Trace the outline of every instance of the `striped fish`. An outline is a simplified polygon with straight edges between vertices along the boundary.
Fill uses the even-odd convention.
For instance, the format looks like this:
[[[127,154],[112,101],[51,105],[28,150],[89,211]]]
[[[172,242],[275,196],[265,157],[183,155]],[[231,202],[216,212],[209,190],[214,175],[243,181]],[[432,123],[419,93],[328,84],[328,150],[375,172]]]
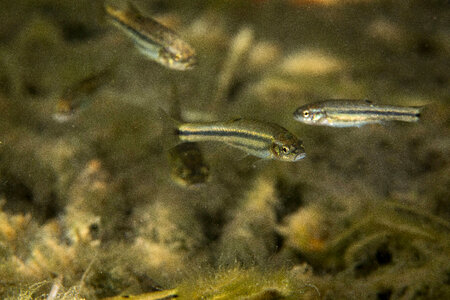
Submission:
[[[171,69],[180,70],[187,70],[192,68],[197,64],[197,60],[195,52],[191,46],[181,39],[178,35],[168,28],[149,17],[144,16],[134,7],[129,2],[126,9],[122,10],[106,4],[105,9],[109,20],[127,35],[132,38],[135,43],[137,49],[145,56]]]
[[[228,122],[183,123],[177,123],[169,128],[175,129],[175,133],[179,141],[186,142],[196,142],[209,141],[222,142],[246,152],[248,154],[264,159],[272,159],[291,162],[300,160],[306,156],[302,141],[297,138],[284,128],[276,124],[252,120],[236,119]],[[166,120],[168,115],[165,115]]]
[[[422,107],[408,107],[385,105],[377,105],[367,100],[327,100],[309,104],[299,107],[294,113],[294,119],[301,122],[312,125],[317,125],[337,127],[359,127],[367,124],[378,123],[382,123],[388,121],[394,121],[415,122],[419,120]]]

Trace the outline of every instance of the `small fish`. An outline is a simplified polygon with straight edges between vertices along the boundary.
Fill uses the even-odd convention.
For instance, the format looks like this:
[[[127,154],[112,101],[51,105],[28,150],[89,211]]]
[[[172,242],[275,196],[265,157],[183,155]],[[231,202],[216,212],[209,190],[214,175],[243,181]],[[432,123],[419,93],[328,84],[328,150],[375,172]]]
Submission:
[[[85,106],[92,101],[92,94],[96,92],[101,86],[108,82],[108,80],[112,73],[109,68],[98,73],[96,73],[67,88],[62,95],[57,101],[55,111],[52,116],[54,120],[63,123],[72,120],[81,108]]]
[[[167,129],[172,129],[179,141],[188,142],[216,141],[225,143],[233,147],[244,151],[248,154],[264,159],[272,159],[293,162],[304,158],[306,155],[302,142],[291,133],[277,124],[252,120],[236,119],[228,122],[183,123],[177,123],[170,127],[165,128],[166,134],[172,134]],[[166,115],[163,126],[167,126],[170,121]],[[170,120],[173,124],[174,120]]]
[[[168,68],[178,70],[186,70],[191,69],[197,64],[197,60],[195,52],[193,48],[179,37],[176,33],[158,22],[152,18],[144,16],[130,3],[128,2],[127,8],[123,10],[107,5],[105,7],[106,12],[112,23],[123,31],[127,35],[131,37],[135,43],[136,47],[142,54]]]
[[[301,122],[312,125],[316,125],[338,127],[359,127],[367,124],[378,123],[382,123],[386,121],[394,121],[415,122],[419,120],[422,107],[408,107],[384,105],[377,105],[368,100],[352,100],[339,99],[335,100],[327,100],[309,104],[299,107],[294,113],[294,119]]]
[[[206,182],[209,177],[209,166],[204,162],[202,153],[197,143],[187,142],[175,146],[168,151],[168,157],[171,170],[171,176],[172,180],[181,186],[188,187],[198,185]]]
[[[120,300],[124,299],[131,300],[167,300],[174,299],[178,298],[178,293],[176,289],[175,289],[170,290],[156,291],[152,292],[143,294],[135,295],[121,295],[113,297],[103,298],[101,299],[104,300]]]

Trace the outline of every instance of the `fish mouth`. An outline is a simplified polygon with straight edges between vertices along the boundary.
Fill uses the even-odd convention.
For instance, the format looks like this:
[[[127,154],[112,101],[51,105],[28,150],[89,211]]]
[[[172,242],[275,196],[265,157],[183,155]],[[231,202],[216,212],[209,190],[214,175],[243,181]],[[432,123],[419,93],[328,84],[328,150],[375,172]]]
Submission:
[[[195,58],[191,58],[190,60],[186,62],[186,67],[187,69],[191,69],[197,66],[198,66],[198,60]]]
[[[185,70],[190,70],[197,66],[198,64],[196,60],[192,61],[193,60],[188,60],[186,61],[180,61],[172,65],[172,68],[175,69],[182,71]]]
[[[306,153],[304,151],[303,153],[299,153],[295,156],[294,161],[297,161],[305,158],[306,157]]]

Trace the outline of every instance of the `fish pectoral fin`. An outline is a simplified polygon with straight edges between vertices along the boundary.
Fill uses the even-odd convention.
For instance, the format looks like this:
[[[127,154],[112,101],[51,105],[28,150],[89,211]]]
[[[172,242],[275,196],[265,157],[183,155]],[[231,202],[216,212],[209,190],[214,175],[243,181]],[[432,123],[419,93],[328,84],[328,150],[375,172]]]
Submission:
[[[261,158],[253,156],[252,156],[247,160],[249,164],[252,168],[256,168],[260,167],[269,160],[267,159]]]
[[[157,60],[160,56],[161,46],[155,43],[147,43],[146,45],[142,45],[141,43],[135,41],[134,43],[135,47],[141,54],[150,58],[157,61]]]
[[[239,161],[243,161],[249,158],[250,157],[254,157],[249,154],[245,153],[240,156],[236,155],[239,157],[235,160]]]

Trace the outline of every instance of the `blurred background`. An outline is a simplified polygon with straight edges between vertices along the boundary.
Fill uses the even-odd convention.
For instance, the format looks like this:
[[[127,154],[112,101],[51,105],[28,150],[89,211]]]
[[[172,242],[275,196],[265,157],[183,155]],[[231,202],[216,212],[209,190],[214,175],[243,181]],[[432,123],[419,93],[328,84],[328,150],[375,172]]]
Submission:
[[[175,31],[197,51],[199,66],[182,72],[165,68],[141,55],[127,36],[106,21],[103,1],[22,0],[0,2],[0,297],[7,299],[47,298],[52,288],[57,290],[50,299],[90,299],[148,293],[145,299],[161,299],[151,293],[171,288],[180,299],[440,299],[450,298],[450,88],[450,11],[448,1],[336,0],[132,1],[143,15],[151,16]],[[184,121],[230,120],[239,117],[275,122],[302,138],[308,157],[295,163],[253,160],[240,151],[213,143],[200,143],[186,166],[186,149],[170,152],[170,137],[165,136],[158,107]],[[391,123],[353,128],[315,127],[296,122],[291,115],[299,105],[330,98],[365,99],[381,104],[425,107],[419,123]],[[201,168],[201,176],[193,178],[193,170]],[[125,1],[110,1],[114,5],[125,7]]]

